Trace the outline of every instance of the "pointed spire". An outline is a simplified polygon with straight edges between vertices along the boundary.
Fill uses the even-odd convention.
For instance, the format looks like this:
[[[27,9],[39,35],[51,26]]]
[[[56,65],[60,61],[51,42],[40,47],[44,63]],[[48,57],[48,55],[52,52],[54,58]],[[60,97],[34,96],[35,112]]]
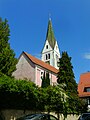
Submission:
[[[52,26],[51,17],[49,17],[48,28],[47,30],[46,41],[47,39],[49,43],[52,48],[54,49],[56,41],[55,39],[53,30]]]
[[[49,20],[51,20],[51,14],[49,12]]]

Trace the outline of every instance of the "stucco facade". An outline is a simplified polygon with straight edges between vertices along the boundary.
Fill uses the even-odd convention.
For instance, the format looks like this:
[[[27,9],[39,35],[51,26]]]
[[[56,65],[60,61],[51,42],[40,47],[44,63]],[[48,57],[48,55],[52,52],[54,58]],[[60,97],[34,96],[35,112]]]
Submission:
[[[26,54],[21,54],[21,55],[16,66],[16,71],[14,71],[12,75],[15,76],[16,79],[27,79],[32,81],[35,82],[35,65],[24,55]]]
[[[15,70],[12,75],[17,79],[25,79],[29,80],[33,82],[40,87],[42,83],[42,81],[41,77],[42,77],[44,72],[48,72],[50,77],[50,84],[52,85],[57,83],[57,74],[58,70],[57,69],[42,61],[24,52],[20,55],[20,57],[16,66],[17,70],[16,68],[16,72]]]

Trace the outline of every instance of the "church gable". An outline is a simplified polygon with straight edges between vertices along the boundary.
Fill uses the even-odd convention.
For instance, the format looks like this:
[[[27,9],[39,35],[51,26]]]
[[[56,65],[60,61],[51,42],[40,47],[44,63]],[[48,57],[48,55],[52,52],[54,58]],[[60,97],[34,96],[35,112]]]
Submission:
[[[49,40],[46,40],[42,53],[42,58],[41,59],[47,63],[48,61],[49,63],[50,65],[50,62],[49,62],[51,57],[53,56],[51,56],[52,54],[52,49],[48,41]]]
[[[42,51],[42,53],[43,55],[43,52],[47,52],[51,50],[52,50],[52,48],[49,43],[47,39],[44,46],[44,47]]]
[[[16,66],[16,71],[13,72],[12,76],[15,76],[16,79],[27,79],[33,81],[31,82],[35,82],[35,75],[34,77],[35,71],[35,65],[25,56],[26,55],[22,53],[20,56],[20,57]]]
[[[57,40],[54,48],[54,49],[56,52],[57,53],[58,53],[60,59],[60,56],[59,47],[57,42]]]

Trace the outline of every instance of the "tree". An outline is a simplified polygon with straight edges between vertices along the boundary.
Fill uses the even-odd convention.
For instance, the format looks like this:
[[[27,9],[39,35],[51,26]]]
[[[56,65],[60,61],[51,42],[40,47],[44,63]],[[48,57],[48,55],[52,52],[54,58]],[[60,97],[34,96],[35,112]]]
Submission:
[[[42,88],[45,88],[49,86],[50,84],[50,80],[48,71],[45,75],[45,71],[42,78]]]
[[[45,71],[44,71],[42,79],[42,83],[41,87],[44,88],[46,83],[45,80]]]
[[[14,52],[10,47],[9,38],[10,40],[9,35],[10,37],[10,31],[9,27],[8,22],[5,18],[4,22],[0,17],[0,72],[1,72],[9,76],[11,76],[13,71],[17,68],[16,67],[17,59],[15,57],[15,53]]]
[[[37,94],[38,88],[33,82],[24,80],[17,80],[14,78],[8,77],[10,76],[2,75],[0,73],[0,107],[1,109],[6,108],[20,109],[24,109],[24,111],[27,109],[35,110],[37,109],[36,106],[38,98],[37,99]]]
[[[48,98],[47,100],[49,112],[51,110],[52,112],[52,110],[56,112],[58,117],[58,119],[60,119],[60,115],[59,117],[60,113],[64,115],[65,118],[67,115],[67,99],[68,97],[65,92],[63,88],[64,85],[62,84],[63,85],[50,86],[47,88]]]
[[[73,112],[74,113],[79,111],[77,111],[79,100],[77,89],[77,84],[75,80],[75,77],[73,71],[73,67],[71,63],[71,57],[68,56],[67,52],[62,52],[62,56],[59,61],[59,70],[57,78],[57,82],[60,84],[64,83],[65,84],[65,88],[64,88],[66,92],[66,93],[69,97],[68,98],[68,111],[69,113]]]
[[[47,71],[46,76],[46,87],[50,86],[50,82],[49,73]]]
[[[65,85],[65,91],[69,91],[72,92],[77,93],[77,84],[75,80],[75,77],[73,71],[73,67],[71,63],[71,57],[68,56],[67,52],[62,52],[62,57],[60,58],[59,65],[59,70],[57,78],[57,82],[60,84],[65,83],[66,87]]]

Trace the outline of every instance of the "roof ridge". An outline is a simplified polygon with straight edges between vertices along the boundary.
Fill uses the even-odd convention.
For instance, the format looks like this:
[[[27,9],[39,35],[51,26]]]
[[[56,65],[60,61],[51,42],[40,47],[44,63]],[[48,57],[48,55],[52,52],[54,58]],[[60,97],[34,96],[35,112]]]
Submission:
[[[81,75],[90,73],[90,71],[86,72],[81,74]]]

